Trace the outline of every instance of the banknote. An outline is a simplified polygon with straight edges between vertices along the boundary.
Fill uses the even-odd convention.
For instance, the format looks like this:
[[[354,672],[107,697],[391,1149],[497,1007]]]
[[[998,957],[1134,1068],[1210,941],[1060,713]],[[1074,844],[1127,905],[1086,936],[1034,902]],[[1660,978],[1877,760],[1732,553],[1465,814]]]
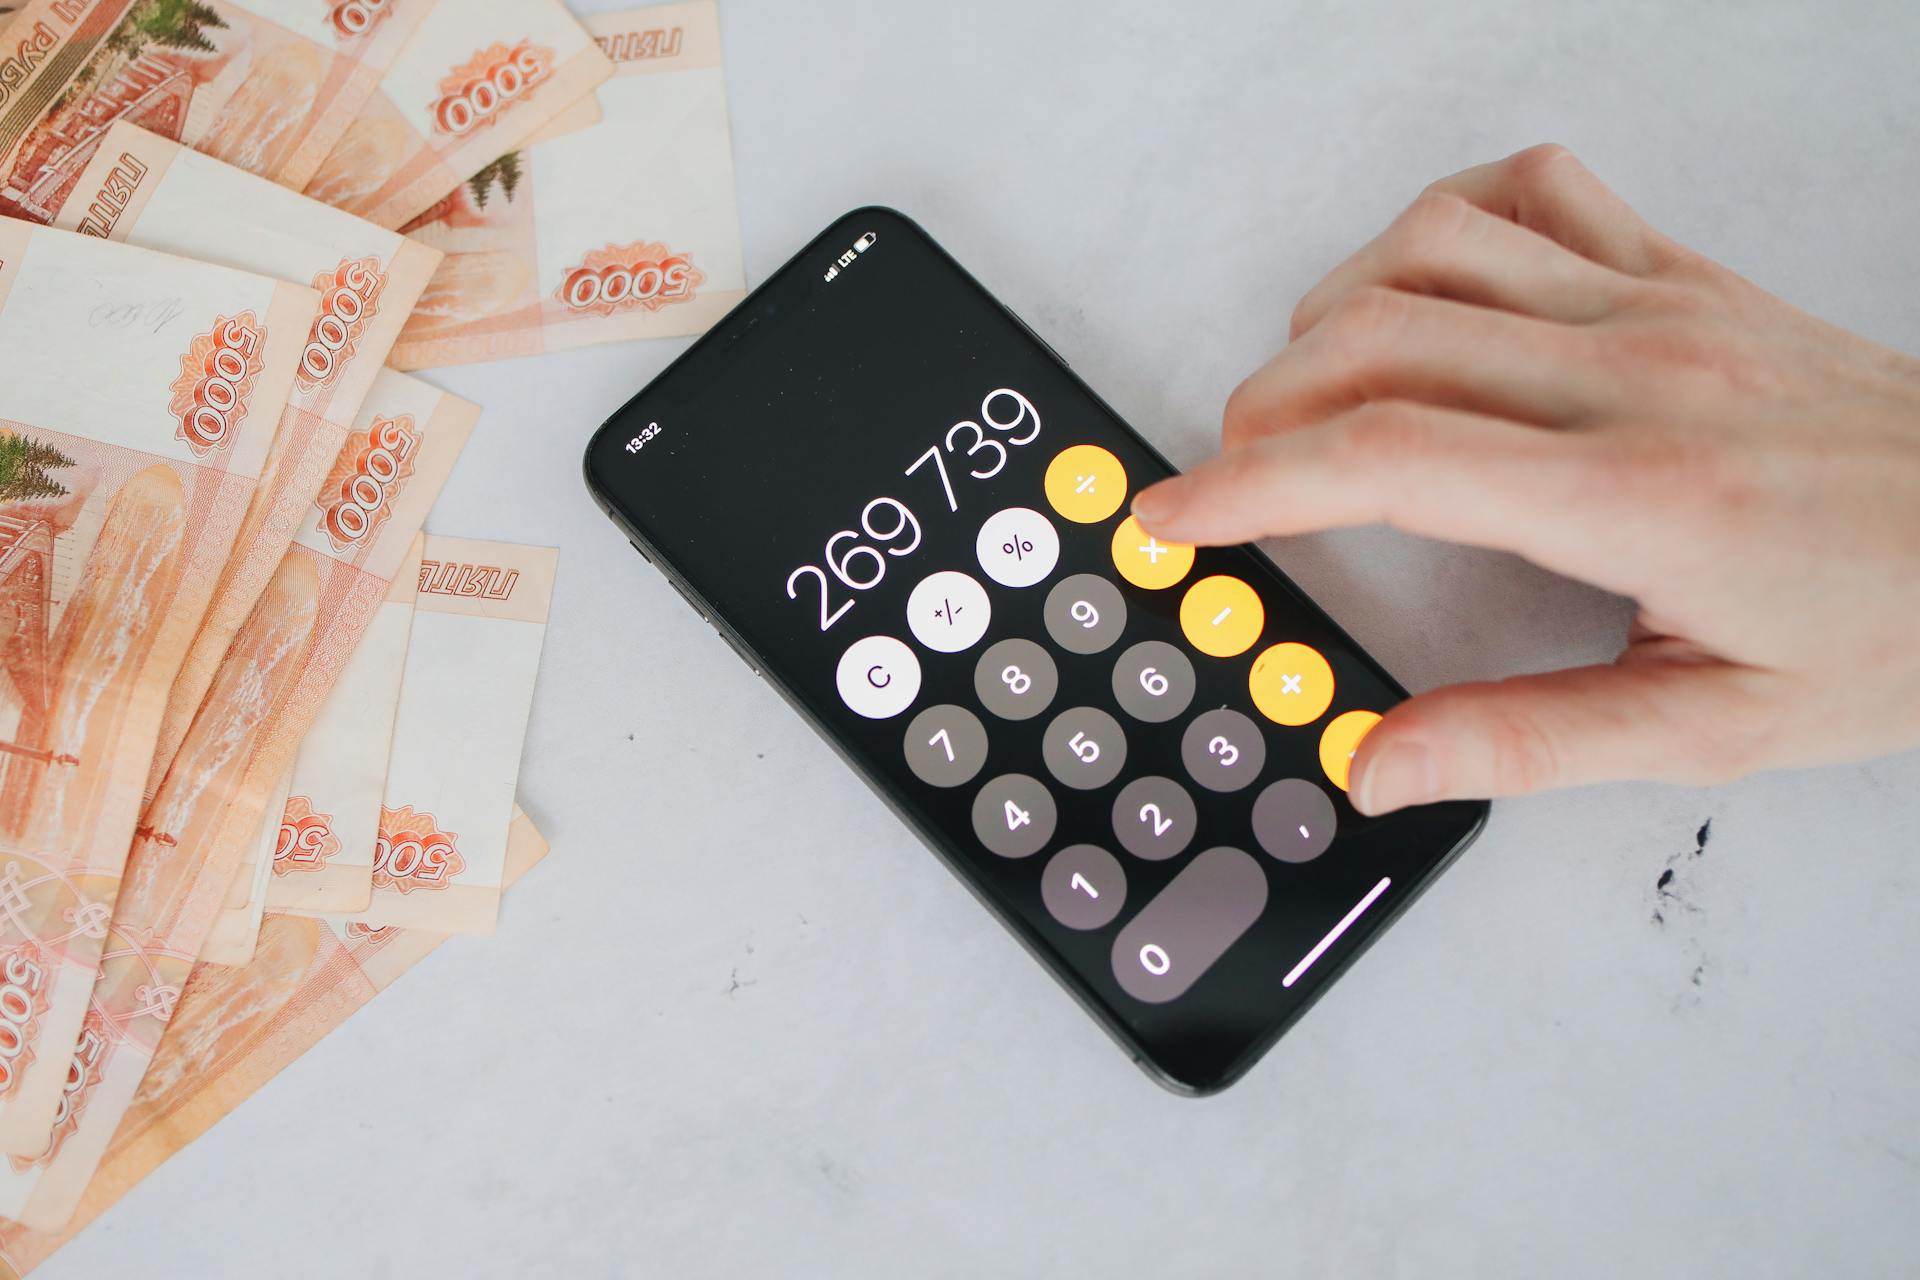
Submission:
[[[381,77],[435,5],[433,0],[29,0],[0,36],[0,213],[49,223],[113,122],[124,118],[295,190],[304,186],[381,81]]]
[[[402,226],[501,154],[516,148],[613,74],[611,64],[559,0],[459,0],[430,13],[305,189],[317,198],[390,227]]]
[[[370,902],[373,855],[388,757],[414,603],[422,537],[417,535],[382,604],[328,695],[295,758],[295,774],[306,764],[299,803],[288,813],[291,774],[263,812],[261,830],[236,871],[225,902],[200,952],[201,963],[235,965],[249,962],[274,876],[299,875],[302,886],[316,881],[350,901],[340,910],[365,908]],[[310,904],[315,895],[308,892],[305,914],[318,914]]]
[[[18,1280],[99,1216],[170,1157],[194,1141],[446,940],[446,935],[396,929],[378,930],[269,913],[254,960],[244,968],[204,966],[196,969],[179,998],[167,1037],[64,1228],[36,1230],[14,1222],[0,1223],[0,1278]],[[525,814],[515,809],[503,878],[510,886],[548,854],[547,843]]]
[[[710,0],[593,17],[586,22],[617,67],[615,77],[596,92],[605,117],[599,125],[496,160],[406,228],[409,235],[448,254],[423,296],[390,359],[396,368],[421,369],[645,337],[701,333],[744,296],[745,285],[716,12]]]
[[[374,386],[357,433],[366,446],[342,452],[342,478],[333,478],[229,650],[201,710],[134,834],[78,1053],[67,1070],[69,1100],[49,1138],[0,1170],[0,1215],[32,1224],[59,1224],[84,1183],[53,1171],[97,1156],[151,1057],[248,842],[255,840],[274,786],[292,765],[300,737],[372,616],[479,413],[475,406],[396,372],[385,372]],[[377,492],[356,482],[368,473],[383,479]]]
[[[361,924],[460,933],[491,933],[497,913],[506,840],[553,585],[558,552],[548,548],[430,536],[425,539],[414,618],[394,728],[374,864],[372,904],[352,917]]]
[[[292,762],[299,739],[381,600],[478,413],[477,408],[399,373],[387,372],[367,398],[371,421],[355,430],[362,447],[346,449],[306,525],[238,634],[181,749],[135,831],[76,1052],[63,1070],[68,1095],[56,1126],[0,1172],[0,1214],[33,1224],[62,1221],[79,1186],[60,1173],[69,1149],[97,1152],[141,1076],[222,902],[244,848],[256,836],[272,790]]]
[[[207,612],[173,686],[144,790],[151,796],[182,741],[234,636],[285,552],[307,506],[345,443],[351,426],[406,316],[439,260],[435,251],[120,120],[107,129],[102,143],[57,215],[56,225],[306,284],[322,291],[325,303],[308,336],[294,387],[275,434],[262,486],[247,516],[236,554],[223,571]]]
[[[275,816],[266,907],[314,915],[361,911],[370,906],[375,849],[396,712],[414,614],[423,538],[416,537],[407,560],[395,574],[391,589],[298,750],[287,795]]]
[[[193,636],[260,478],[278,411],[294,381],[302,348],[321,301],[313,289],[0,218],[0,581],[0,962],[0,1152],[34,1152],[72,1105],[67,1077],[119,884],[168,687]]]

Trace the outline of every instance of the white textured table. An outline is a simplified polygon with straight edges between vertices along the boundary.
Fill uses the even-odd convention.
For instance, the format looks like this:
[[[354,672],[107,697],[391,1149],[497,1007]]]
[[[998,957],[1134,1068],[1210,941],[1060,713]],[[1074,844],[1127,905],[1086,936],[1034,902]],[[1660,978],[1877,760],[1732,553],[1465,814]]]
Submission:
[[[1920,758],[1760,779],[1714,792],[1623,786],[1498,805],[1488,834],[1241,1085],[1197,1104],[1153,1087],[608,526],[582,493],[578,456],[590,430],[682,347],[660,342],[447,373],[442,380],[489,410],[432,523],[437,531],[553,543],[565,549],[522,790],[555,852],[509,899],[498,938],[449,944],[153,1178],[43,1269],[47,1276],[576,1276],[1912,1275],[1920,1164]],[[1293,298],[1434,176],[1545,138],[1567,142],[1661,225],[1818,313],[1920,351],[1917,10],[1911,3],[1305,3],[732,3],[723,13],[747,262],[756,282],[836,213],[875,200],[916,215],[1178,462],[1209,452],[1225,392],[1281,341]],[[1607,656],[1623,625],[1620,605],[1508,559],[1368,531],[1280,544],[1276,558],[1413,687]]]

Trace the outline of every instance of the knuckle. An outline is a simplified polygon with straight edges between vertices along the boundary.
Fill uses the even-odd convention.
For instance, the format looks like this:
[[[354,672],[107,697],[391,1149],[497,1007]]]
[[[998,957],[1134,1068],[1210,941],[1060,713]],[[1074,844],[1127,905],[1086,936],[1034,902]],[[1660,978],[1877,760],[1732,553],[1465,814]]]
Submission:
[[[1394,231],[1394,247],[1399,257],[1417,260],[1431,258],[1463,232],[1476,211],[1471,203],[1455,192],[1430,187],[1419,196],[1398,219]]]
[[[1535,190],[1548,188],[1563,180],[1568,173],[1581,167],[1579,160],[1569,148],[1557,143],[1542,143],[1513,154],[1506,162],[1508,180],[1519,190]]]
[[[1325,342],[1331,356],[1339,363],[1349,368],[1366,365],[1374,353],[1386,347],[1405,322],[1410,300],[1407,295],[1383,286],[1369,285],[1349,293],[1334,306],[1323,323]]]

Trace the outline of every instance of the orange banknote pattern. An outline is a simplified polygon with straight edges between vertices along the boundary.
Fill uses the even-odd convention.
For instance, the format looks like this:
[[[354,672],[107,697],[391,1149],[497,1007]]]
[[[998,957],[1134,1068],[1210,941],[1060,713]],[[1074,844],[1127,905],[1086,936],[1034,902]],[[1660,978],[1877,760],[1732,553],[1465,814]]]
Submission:
[[[612,74],[613,66],[558,0],[464,0],[431,13],[382,79],[381,84],[305,188],[309,195],[395,229],[410,221],[494,159],[540,133]]]
[[[0,807],[0,976],[12,975],[0,993],[0,1152],[38,1153],[87,1081],[68,1078],[86,1011],[166,695],[261,476],[277,407],[291,390],[300,346],[320,303],[311,289],[0,218],[0,347],[11,359],[0,389]],[[83,359],[118,376],[94,381],[73,377]]]
[[[379,83],[380,77],[435,5],[433,0],[188,0],[29,0],[0,33],[0,145],[0,214],[51,223],[114,123],[124,119],[296,190],[308,181]]]
[[[144,1074],[171,1014],[172,1003],[196,961],[244,854],[256,839],[269,801],[290,765],[307,726],[411,546],[415,532],[471,432],[478,408],[398,373],[388,372],[369,399],[375,416],[406,407],[422,420],[423,453],[412,483],[392,495],[400,511],[384,531],[342,558],[310,545],[314,521],[285,557],[217,672],[207,699],[143,817],[127,858],[107,948],[91,993],[91,1013],[104,1043],[70,1073],[100,1082],[89,1099],[76,1099],[69,1122],[73,1138],[56,1147],[32,1147],[29,1166],[0,1171],[0,1215],[35,1226],[56,1226],[68,1216],[90,1169]]]
[[[346,443],[349,430],[408,314],[438,262],[438,253],[124,121],[113,123],[59,215],[57,224],[84,230],[92,223],[114,239],[314,286],[322,295],[322,308],[306,333],[294,386],[284,400],[261,487],[247,513],[236,553],[223,568],[204,619],[174,681],[144,791],[153,794],[200,709],[238,629],[275,572],[315,493]],[[216,380],[209,391],[221,405],[232,396]]]
[[[503,155],[452,190],[406,228],[408,234],[447,253],[391,355],[395,367],[419,369],[644,337],[701,333],[744,296],[745,280],[737,219],[717,12],[712,0],[695,0],[591,17],[585,22],[616,72],[596,93],[604,117],[599,124]]]

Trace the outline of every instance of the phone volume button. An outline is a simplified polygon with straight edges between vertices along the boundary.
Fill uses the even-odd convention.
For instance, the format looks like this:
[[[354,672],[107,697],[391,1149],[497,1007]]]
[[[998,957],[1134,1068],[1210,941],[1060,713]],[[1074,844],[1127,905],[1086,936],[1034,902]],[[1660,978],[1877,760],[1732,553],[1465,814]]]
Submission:
[[[748,668],[754,677],[759,677],[761,673],[759,668],[753,663],[735,641],[716,626],[716,632],[727,646]]]
[[[1055,360],[1064,367],[1071,368],[1070,363],[1043,337],[1029,324],[1021,317],[1009,309],[1008,313],[1033,340],[1037,343]]]
[[[711,624],[710,618],[674,579],[668,578],[669,584],[685,603],[700,617],[702,621]]]
[[[651,557],[643,546],[635,539],[629,537],[629,543],[640,555],[649,564],[653,563]]]

